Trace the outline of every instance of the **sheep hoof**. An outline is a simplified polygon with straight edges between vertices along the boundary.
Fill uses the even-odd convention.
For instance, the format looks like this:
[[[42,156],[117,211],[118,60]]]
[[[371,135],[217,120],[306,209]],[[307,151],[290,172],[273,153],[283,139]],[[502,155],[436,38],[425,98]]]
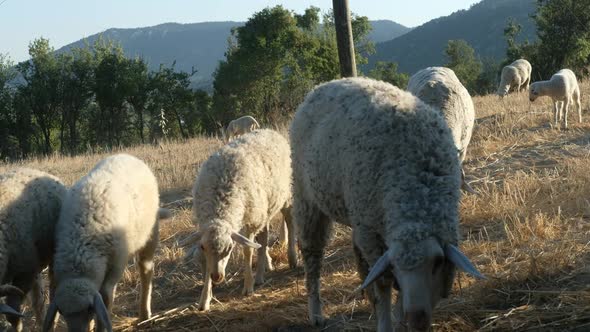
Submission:
[[[262,277],[256,277],[255,281],[255,285],[260,285],[264,284],[265,280],[264,277],[260,276]]]
[[[242,293],[242,295],[247,296],[251,296],[253,294],[254,290],[253,291],[253,286],[249,287],[244,287]]]
[[[210,308],[210,304],[199,304],[198,309],[200,311],[209,311]]]
[[[321,316],[315,315],[316,316],[310,317],[310,324],[315,327],[320,327],[320,328],[325,326],[325,318]]]

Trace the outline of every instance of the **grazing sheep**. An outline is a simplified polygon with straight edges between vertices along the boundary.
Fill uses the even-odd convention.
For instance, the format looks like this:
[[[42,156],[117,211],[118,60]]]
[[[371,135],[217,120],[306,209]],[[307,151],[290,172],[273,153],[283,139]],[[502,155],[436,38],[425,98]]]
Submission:
[[[519,59],[508,65],[503,68],[501,74],[501,80],[497,92],[499,96],[503,97],[509,93],[510,89],[514,88],[518,92],[528,89],[531,80],[532,66],[527,60],[523,59]]]
[[[554,113],[555,125],[558,125],[559,120],[563,119],[564,128],[568,128],[567,118],[570,105],[575,103],[578,111],[579,121],[581,124],[582,120],[580,94],[580,89],[575,74],[569,69],[562,69],[552,76],[550,80],[546,81],[538,81],[531,84],[529,94],[529,98],[531,102],[535,101],[538,97],[544,96],[548,96],[552,98],[554,105]],[[563,113],[565,107],[565,114]]]
[[[45,267],[49,265],[53,257],[55,225],[58,219],[66,188],[58,178],[41,171],[25,168],[18,168],[0,175],[0,283],[5,284],[11,284],[15,287],[5,286],[0,292],[0,296],[6,296],[6,306],[0,306],[0,313],[9,313],[7,319],[17,332],[22,330],[22,322],[19,315],[14,314],[19,312],[25,295],[30,292],[36,317],[39,322],[43,320],[43,298],[39,288],[39,275]]]
[[[200,244],[204,274],[204,285],[200,300],[200,310],[209,310],[212,293],[212,284],[219,284],[224,280],[225,270],[231,253],[236,243],[244,245],[244,277],[243,295],[253,294],[254,282],[252,274],[252,248],[258,249],[258,260],[256,274],[256,284],[262,284],[264,280],[264,270],[271,263],[267,251],[269,222],[279,213],[283,214],[290,228],[290,217],[288,213],[291,202],[291,172],[290,149],[287,141],[280,133],[267,129],[254,131],[240,137],[211,155],[203,164],[194,184],[193,193],[193,207],[194,219],[199,225],[199,231],[191,238]],[[297,266],[294,244],[294,232],[289,228],[289,262],[291,267]],[[260,244],[254,242],[255,236]]]
[[[473,103],[468,91],[461,83],[455,74],[453,70],[443,67],[428,67],[418,72],[411,77],[409,81],[407,90],[435,109],[440,110],[448,125],[451,131],[455,145],[459,153],[459,159],[462,164],[465,159],[467,148],[471,138],[475,119],[475,112]],[[465,182],[463,169],[462,172],[462,186],[464,190],[474,193],[476,192]]]
[[[56,229],[56,251],[53,265],[56,290],[48,310],[43,329],[49,332],[58,311],[63,315],[70,331],[87,331],[93,315],[96,315],[96,331],[112,330],[109,314],[115,295],[115,288],[125,269],[129,256],[135,253],[141,281],[140,320],[148,319],[151,315],[150,305],[153,270],[153,257],[158,241],[158,219],[169,217],[169,210],[158,208],[159,202],[158,188],[156,179],[149,168],[140,160],[127,154],[119,154],[107,158],[98,163],[87,175],[82,178],[67,192]]]
[[[245,134],[252,131],[256,129],[260,128],[260,126],[256,120],[251,116],[243,116],[233,120],[229,123],[225,132],[225,138],[228,143],[232,138]]]
[[[293,169],[293,218],[298,234],[305,267],[310,322],[314,325],[323,325],[323,318],[319,293],[322,258],[333,220],[352,227],[353,246],[360,275],[365,279],[362,289],[373,283],[373,292],[369,294],[375,308],[379,331],[391,331],[391,285],[399,290],[395,314],[400,325],[406,325],[415,330],[424,331],[429,328],[433,309],[441,297],[447,297],[451,289],[455,266],[477,276],[481,276],[465,256],[458,250],[458,208],[460,193],[460,165],[451,132],[441,114],[412,95],[387,83],[364,78],[348,78],[321,84],[308,94],[296,113],[290,129]]]

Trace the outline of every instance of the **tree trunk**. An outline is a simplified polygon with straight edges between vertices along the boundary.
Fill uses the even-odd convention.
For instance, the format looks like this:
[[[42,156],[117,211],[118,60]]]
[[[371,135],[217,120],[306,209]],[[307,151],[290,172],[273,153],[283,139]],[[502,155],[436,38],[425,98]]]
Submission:
[[[334,20],[336,32],[338,53],[340,66],[341,76],[344,77],[353,77],[357,76],[355,58],[354,46],[350,13],[348,4],[348,0],[332,0],[333,4]]]

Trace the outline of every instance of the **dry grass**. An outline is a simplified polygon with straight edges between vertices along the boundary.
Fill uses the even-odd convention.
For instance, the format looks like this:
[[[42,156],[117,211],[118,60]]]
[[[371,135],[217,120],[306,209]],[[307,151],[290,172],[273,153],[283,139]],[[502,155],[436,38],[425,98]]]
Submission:
[[[477,120],[465,170],[479,196],[464,195],[461,205],[463,249],[489,279],[477,282],[462,274],[456,283],[454,295],[439,305],[434,318],[434,330],[439,331],[564,331],[587,331],[590,327],[590,120],[578,125],[576,116],[570,112],[570,130],[560,131],[549,126],[551,105],[547,98],[530,105],[525,95],[510,95],[502,102],[495,96],[475,97]],[[267,282],[256,290],[255,295],[245,298],[240,295],[242,285],[241,270],[236,257],[230,263],[227,282],[216,288],[211,312],[198,312],[195,307],[201,289],[201,270],[196,263],[182,260],[187,248],[179,247],[178,242],[193,230],[190,218],[190,188],[200,163],[221,144],[218,140],[202,138],[183,143],[171,143],[160,148],[147,146],[124,150],[147,161],[159,178],[163,201],[176,210],[174,219],[164,224],[161,230],[162,243],[158,251],[153,301],[154,317],[148,322],[137,323],[138,279],[134,267],[130,268],[119,285],[114,310],[115,330],[121,331],[306,331],[306,299],[302,268],[288,270],[284,250],[275,247],[272,252],[277,269],[267,274]],[[358,297],[350,299],[352,290],[359,284],[349,243],[350,233],[345,227],[337,227],[327,254],[322,279],[325,312],[332,319],[327,330],[342,331],[374,331],[375,322],[367,302]],[[69,184],[88,171],[104,154],[69,158],[57,157],[25,161],[23,165],[48,171],[62,178]],[[583,83],[583,96],[590,95],[590,84]],[[16,165],[0,165],[0,170]]]

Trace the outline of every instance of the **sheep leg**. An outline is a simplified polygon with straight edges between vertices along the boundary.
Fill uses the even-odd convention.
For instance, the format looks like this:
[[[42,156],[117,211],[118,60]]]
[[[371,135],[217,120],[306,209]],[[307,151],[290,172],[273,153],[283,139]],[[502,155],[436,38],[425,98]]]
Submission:
[[[574,100],[576,104],[576,106],[578,110],[579,119],[579,123],[582,123],[582,109],[580,97],[580,93],[579,88],[575,90],[574,96]]]
[[[151,316],[151,304],[152,282],[154,270],[154,265],[153,260],[156,248],[159,241],[158,223],[157,222],[152,231],[150,238],[144,248],[139,251],[137,255],[137,259],[141,283],[141,296],[139,312],[139,317],[140,321],[148,320]]]
[[[208,311],[210,307],[210,303],[212,296],[212,283],[209,269],[206,267],[206,263],[202,263],[202,271],[205,271],[204,276],[203,287],[200,298],[199,306],[199,310],[204,311]]]
[[[296,236],[293,222],[291,212],[291,207],[286,207],[281,210],[281,212],[284,218],[283,228],[287,227],[285,231],[287,233],[288,241],[288,256],[289,266],[293,269],[297,267],[297,254],[295,246],[296,242]]]
[[[396,332],[404,332],[409,331],[404,323],[403,305],[403,296],[400,290],[397,295],[397,300],[394,309],[394,315],[396,322],[396,324],[394,330]]]
[[[253,294],[254,286],[254,279],[252,269],[252,261],[253,249],[248,246],[243,246],[244,262],[244,285],[243,289],[242,294],[246,296]],[[252,241],[254,241],[254,235],[251,234],[247,237]]]
[[[564,108],[565,109],[564,118],[563,123],[564,121],[564,128],[566,129],[568,128],[568,124],[567,122],[569,109],[571,97],[567,97],[564,103],[564,107],[562,109]]]
[[[363,259],[360,249],[356,244],[353,244],[353,250],[357,266],[357,270],[361,278],[361,283],[367,277],[370,269],[367,261]],[[374,293],[368,289],[364,289],[363,292],[365,297],[373,306],[373,311],[376,311],[374,306],[375,302],[375,298]]]
[[[256,270],[255,285],[259,285],[264,284],[264,274],[266,269],[272,270],[272,261],[269,256],[268,249],[268,223],[261,232],[256,236],[261,246],[257,251],[258,259]]]
[[[38,326],[42,326],[44,319],[44,305],[45,299],[43,289],[43,281],[40,272],[35,278],[34,283],[33,281],[31,292],[28,294],[31,298],[31,304],[34,310],[36,319],[36,323]]]
[[[304,264],[304,268],[306,277],[306,286],[308,294],[308,310],[310,323],[315,326],[323,326],[324,324],[320,294],[320,275],[324,250],[331,233],[331,221],[316,207],[302,201],[300,202],[296,200],[294,210],[294,219],[297,223],[297,227]]]
[[[559,125],[560,115],[559,101],[555,101],[554,104],[554,122],[556,127]]]

